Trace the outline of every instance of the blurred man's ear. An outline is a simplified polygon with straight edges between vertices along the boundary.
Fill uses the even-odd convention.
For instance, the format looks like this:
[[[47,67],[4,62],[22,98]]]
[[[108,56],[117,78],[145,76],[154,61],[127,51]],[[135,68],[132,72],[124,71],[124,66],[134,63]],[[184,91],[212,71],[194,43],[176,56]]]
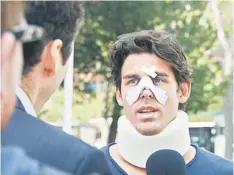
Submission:
[[[43,67],[43,72],[45,76],[53,76],[55,74],[56,70],[58,64],[62,64],[62,58],[61,49],[63,44],[61,40],[59,38],[48,43],[45,47],[42,54],[41,59]]]
[[[185,103],[188,99],[190,97],[191,87],[191,81],[187,80],[180,84],[178,91],[178,98],[180,103]]]
[[[116,88],[116,97],[117,101],[120,106],[123,106],[123,101],[120,90],[118,89],[120,88]]]

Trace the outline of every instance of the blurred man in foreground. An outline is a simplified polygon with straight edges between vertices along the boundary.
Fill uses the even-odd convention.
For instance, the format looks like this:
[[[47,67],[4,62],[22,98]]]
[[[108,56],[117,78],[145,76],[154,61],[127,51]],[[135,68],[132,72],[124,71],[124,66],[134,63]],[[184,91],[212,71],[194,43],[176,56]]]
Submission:
[[[23,11],[22,2],[18,1],[16,2],[1,2],[1,32],[1,60],[0,64],[1,70],[1,90],[0,88],[1,96],[1,131],[5,128],[11,116],[14,109],[16,99],[15,92],[15,87],[20,81],[22,70],[23,64],[22,43],[29,42],[35,39],[41,39],[42,35],[34,35],[34,37],[30,36],[29,30],[34,32],[43,32],[43,29],[38,26],[32,26],[28,25],[22,21],[23,17],[22,9]],[[8,175],[32,175],[36,174],[45,175],[69,175],[66,173],[64,173],[51,167],[43,165],[37,161],[27,156],[23,150],[18,147],[13,146],[11,147],[1,147],[1,174]]]
[[[37,41],[24,45],[24,61],[23,76],[21,86],[17,86],[16,93],[18,99],[15,111],[8,125],[4,130],[2,134],[2,145],[7,146],[16,145],[23,148],[29,156],[43,163],[73,174],[86,174],[92,172],[97,172],[103,175],[108,175],[110,174],[104,154],[100,151],[73,136],[69,135],[58,129],[36,118],[37,113],[54,92],[60,85],[68,68],[69,60],[74,59],[71,57],[73,50],[74,42],[83,19],[83,11],[82,2],[76,1],[70,1],[66,2],[58,1],[51,2],[47,1],[35,1],[31,2],[26,2],[26,7],[25,14],[28,23],[41,26],[45,29],[46,34],[43,40]]]

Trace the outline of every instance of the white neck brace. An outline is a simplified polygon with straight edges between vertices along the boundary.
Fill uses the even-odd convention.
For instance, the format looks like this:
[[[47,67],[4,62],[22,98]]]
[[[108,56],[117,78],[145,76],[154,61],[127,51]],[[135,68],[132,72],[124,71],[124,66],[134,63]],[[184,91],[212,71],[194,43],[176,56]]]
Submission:
[[[124,116],[120,117],[118,122],[117,139],[117,147],[120,155],[128,162],[138,167],[145,168],[147,160],[152,153],[159,150],[164,149],[169,149],[174,150],[178,152],[183,156],[188,150],[190,146],[190,140],[188,122],[188,117],[186,113],[182,111],[178,111],[176,118],[168,124],[168,126],[160,133],[156,135],[152,136],[145,136],[140,134],[132,125],[128,119]]]

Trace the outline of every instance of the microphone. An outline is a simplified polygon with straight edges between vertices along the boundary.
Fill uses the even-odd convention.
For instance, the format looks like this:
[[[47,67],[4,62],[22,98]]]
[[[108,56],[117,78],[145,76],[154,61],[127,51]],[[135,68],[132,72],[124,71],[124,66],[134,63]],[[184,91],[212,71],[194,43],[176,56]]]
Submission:
[[[184,159],[183,158],[179,153],[173,150],[165,149],[164,150],[160,150],[153,153],[148,159],[146,163],[146,169],[147,175],[186,175],[187,173],[187,172]]]

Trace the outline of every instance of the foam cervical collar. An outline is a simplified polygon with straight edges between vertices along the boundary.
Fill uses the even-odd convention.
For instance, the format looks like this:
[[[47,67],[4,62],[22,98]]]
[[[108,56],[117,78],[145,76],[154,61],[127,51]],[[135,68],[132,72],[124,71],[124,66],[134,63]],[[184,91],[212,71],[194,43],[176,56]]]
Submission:
[[[137,132],[137,131],[130,122],[125,116],[120,117],[118,122],[117,137],[117,148],[120,155],[128,162],[138,167],[145,168],[146,162],[150,155],[156,151],[164,149],[169,149],[174,150],[178,152],[183,156],[188,150],[190,146],[190,140],[188,122],[188,117],[186,113],[182,111],[178,111],[176,118],[168,124],[168,126],[160,133],[156,135],[152,136],[144,136]]]

